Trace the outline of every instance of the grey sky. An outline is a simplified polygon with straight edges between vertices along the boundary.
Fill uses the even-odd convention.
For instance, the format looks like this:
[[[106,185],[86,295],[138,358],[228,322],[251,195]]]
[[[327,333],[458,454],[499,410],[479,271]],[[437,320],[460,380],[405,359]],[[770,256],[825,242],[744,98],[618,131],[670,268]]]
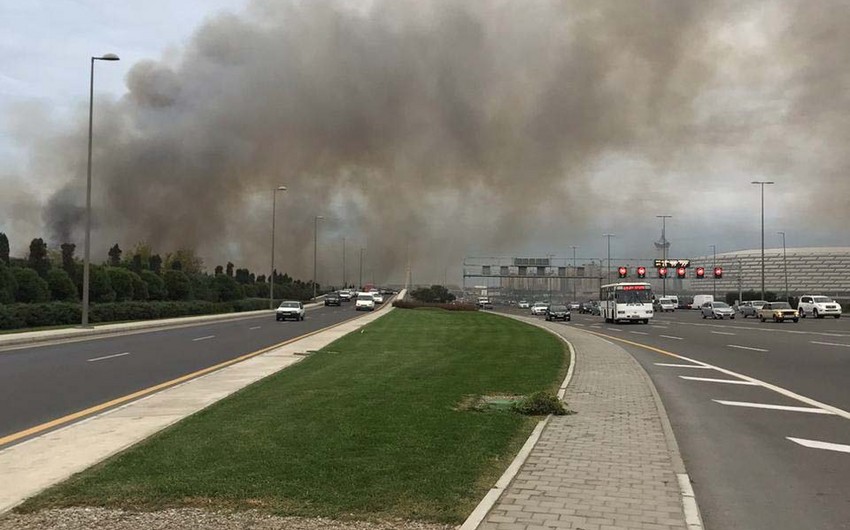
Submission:
[[[847,245],[848,197],[848,79],[850,9],[846,2],[767,1],[755,5],[730,1],[536,2],[534,10],[512,2],[390,1],[336,1],[256,0],[248,13],[239,1],[0,2],[0,181],[9,192],[0,199],[0,229],[12,233],[13,252],[21,253],[31,237],[78,237],[79,182],[90,55],[115,51],[123,61],[97,65],[99,145],[114,146],[97,164],[99,204],[117,205],[117,212],[104,212],[94,250],[117,241],[125,248],[152,236],[172,247],[196,244],[210,266],[230,257],[256,269],[266,262],[268,191],[281,181],[291,187],[282,206],[292,234],[284,242],[286,266],[302,274],[310,269],[312,214],[326,213],[324,253],[333,260],[342,236],[354,247],[368,245],[388,276],[399,277],[408,244],[415,259],[430,263],[418,277],[442,279],[444,262],[454,269],[464,255],[571,255],[569,245],[580,245],[579,257],[601,257],[605,247],[601,233],[616,232],[612,247],[616,256],[652,257],[652,243],[660,234],[659,214],[673,214],[667,225],[673,256],[701,255],[714,243],[719,252],[758,246],[759,194],[751,180],[776,180],[767,195],[766,229],[769,247],[777,243],[776,230],[786,230],[789,246]],[[150,188],[165,192],[162,210],[134,208]],[[209,19],[224,8],[237,16]],[[182,230],[167,230],[180,219]]]

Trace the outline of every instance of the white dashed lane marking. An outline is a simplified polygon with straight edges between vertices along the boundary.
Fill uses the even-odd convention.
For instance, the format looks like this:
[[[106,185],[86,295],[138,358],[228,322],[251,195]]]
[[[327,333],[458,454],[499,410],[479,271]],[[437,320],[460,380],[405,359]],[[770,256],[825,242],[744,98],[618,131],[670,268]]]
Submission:
[[[706,382],[720,383],[742,385],[755,386],[759,384],[751,381],[741,380],[732,380],[722,379],[706,378],[687,376],[678,376],[681,378],[687,380]]]
[[[836,413],[819,408],[805,407],[790,406],[770,404],[732,401],[713,399],[712,401],[725,405],[731,406],[755,408],[786,411],[819,414],[833,415]]]
[[[633,334],[644,335],[648,335],[648,333],[644,332],[635,331],[631,331],[629,332]]]
[[[841,452],[846,453],[850,453],[850,445],[840,444],[820,441],[796,438],[792,437],[786,437],[787,439],[805,447]]]
[[[211,336],[206,336],[192,339],[192,341],[199,341],[211,339],[215,338],[215,335],[209,335]]]
[[[707,366],[690,364],[686,364],[664,363],[653,363],[657,366],[668,367],[686,368],[705,369],[711,369],[711,367]]]
[[[114,354],[105,356],[87,359],[87,362],[94,362],[108,359],[115,358],[123,356],[130,355],[130,352],[124,352],[122,353]]]
[[[249,330],[254,330],[261,329],[262,326],[253,326],[255,327],[250,327]]]
[[[751,351],[763,352],[767,352],[770,350],[765,349],[738,345],[727,345],[727,347],[746,350]]]
[[[709,332],[712,334],[724,335],[733,336],[737,334],[729,332],[714,331]]]
[[[832,346],[846,347],[850,348],[850,344],[834,343],[830,342],[810,341],[810,343],[814,344]]]
[[[677,340],[684,340],[683,338],[674,336],[664,335],[659,335],[660,337]]]

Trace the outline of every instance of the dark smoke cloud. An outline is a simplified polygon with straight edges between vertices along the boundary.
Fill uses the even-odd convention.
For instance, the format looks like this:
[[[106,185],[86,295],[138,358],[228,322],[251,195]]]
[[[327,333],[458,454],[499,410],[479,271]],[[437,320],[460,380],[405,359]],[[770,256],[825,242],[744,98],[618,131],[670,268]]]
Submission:
[[[469,252],[520,252],[527,241],[549,241],[553,250],[608,230],[637,214],[651,226],[637,250],[657,236],[652,217],[666,208],[682,215],[687,207],[709,207],[713,198],[698,196],[706,177],[733,190],[766,173],[785,175],[806,171],[806,204],[822,201],[842,214],[834,226],[846,225],[848,188],[847,62],[850,57],[847,4],[832,4],[829,10],[801,2],[764,3],[655,1],[480,2],[379,0],[354,8],[351,2],[304,2],[256,1],[244,14],[219,16],[200,27],[180,57],[136,63],[127,77],[128,94],[118,102],[98,103],[95,195],[97,240],[103,249],[118,240],[125,248],[145,239],[163,250],[194,246],[211,266],[228,259],[266,270],[272,189],[284,183],[290,191],[278,197],[280,266],[304,276],[311,274],[314,215],[324,215],[321,250],[326,260],[339,260],[340,237],[348,238],[350,279],[360,246],[366,246],[376,280],[401,279],[407,256],[427,264],[419,279],[442,279],[444,262],[456,263]],[[54,243],[81,233],[79,136],[78,130],[63,141],[33,147],[53,168],[62,166],[70,184],[54,193],[44,214]],[[794,141],[816,148],[816,156],[791,157]],[[607,214],[610,204],[621,204],[620,211]],[[714,176],[732,166],[735,175]]]

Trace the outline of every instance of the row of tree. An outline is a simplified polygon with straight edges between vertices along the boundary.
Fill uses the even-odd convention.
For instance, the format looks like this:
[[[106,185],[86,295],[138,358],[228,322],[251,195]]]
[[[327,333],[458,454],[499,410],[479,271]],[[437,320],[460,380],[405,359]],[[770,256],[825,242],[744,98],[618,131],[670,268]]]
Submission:
[[[110,248],[105,264],[90,265],[90,300],[94,303],[158,300],[223,302],[248,298],[265,298],[269,296],[269,282],[265,275],[256,276],[246,268],[236,268],[233,263],[216,266],[212,275],[205,272],[202,260],[190,249],[185,249],[163,256],[153,253],[149,244],[138,244],[126,259],[121,248],[117,244]],[[83,263],[75,256],[76,246],[71,243],[63,243],[57,251],[49,249],[42,238],[32,239],[26,259],[10,257],[8,236],[0,232],[0,303],[39,303],[53,301],[79,301],[83,280]],[[303,282],[274,271],[274,297],[306,300],[312,296],[313,282]]]

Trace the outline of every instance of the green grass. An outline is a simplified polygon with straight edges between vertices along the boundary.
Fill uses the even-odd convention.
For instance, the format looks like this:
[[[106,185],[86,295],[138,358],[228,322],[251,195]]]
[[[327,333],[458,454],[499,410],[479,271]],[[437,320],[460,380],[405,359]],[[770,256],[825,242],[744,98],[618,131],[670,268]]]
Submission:
[[[256,508],[276,514],[370,519],[405,518],[454,523],[464,519],[507,466],[538,420],[509,412],[480,412],[455,409],[469,395],[500,394],[519,395],[541,390],[555,390],[567,367],[567,355],[561,341],[542,330],[492,314],[425,310],[396,310],[358,332],[348,335],[300,363],[251,386],[121,454],[28,501],[18,510],[29,511],[48,507],[99,506],[144,510],[184,506],[208,506],[231,509]]]

